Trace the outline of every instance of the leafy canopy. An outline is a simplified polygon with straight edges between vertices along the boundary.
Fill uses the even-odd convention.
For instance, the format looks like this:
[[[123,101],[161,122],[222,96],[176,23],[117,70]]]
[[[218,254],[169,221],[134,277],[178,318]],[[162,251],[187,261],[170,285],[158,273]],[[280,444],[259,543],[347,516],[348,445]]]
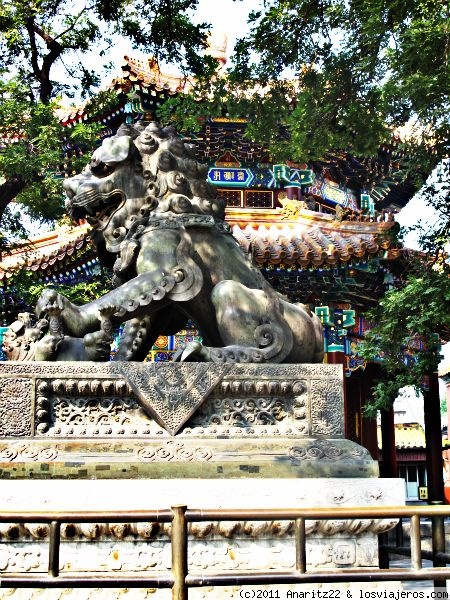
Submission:
[[[0,7],[0,139],[0,219],[3,233],[0,239],[0,250],[6,246],[7,225],[15,234],[21,231],[20,219],[13,217],[8,205],[15,199],[34,216],[45,220],[59,217],[63,210],[62,180],[59,174],[79,171],[98,138],[99,125],[84,123],[70,129],[60,126],[55,113],[61,94],[86,98],[99,83],[99,77],[108,49],[124,36],[136,47],[153,55],[159,61],[175,61],[183,70],[196,73],[203,68],[202,53],[205,43],[206,24],[194,25],[186,15],[197,6],[197,0],[87,0],[68,3],[61,0],[5,0]],[[115,101],[113,94],[103,93],[91,100],[90,114],[103,114]]]
[[[68,4],[62,0],[5,0],[0,9],[0,65],[5,69],[10,69],[33,91],[33,95],[45,103],[61,91],[72,93],[76,85],[86,94],[99,82],[99,70],[109,48],[123,38],[130,40],[134,46],[152,54],[156,60],[175,62],[183,69],[195,73],[203,66],[199,52],[204,48],[206,24],[194,25],[185,14],[196,8],[198,0],[81,0]],[[97,51],[93,69],[86,65],[85,55],[93,50]],[[62,69],[57,75],[54,70],[56,64]],[[65,68],[69,77],[61,75]]]
[[[376,410],[390,406],[398,395],[398,389],[411,384],[418,391],[422,390],[427,375],[436,371],[440,360],[438,331],[450,330],[450,288],[448,277],[441,272],[423,268],[421,273],[410,274],[403,287],[389,292],[382,298],[378,306],[371,314],[374,325],[366,335],[361,351],[362,355],[369,360],[378,359],[385,374],[384,378],[377,383],[374,389],[374,398],[367,408],[368,415],[373,415]]]
[[[376,308],[367,316],[374,324],[366,336],[360,351],[368,360],[379,359],[384,373],[383,379],[378,382],[374,390],[374,402],[368,406],[368,412],[372,413],[378,408],[389,406],[395,399],[400,388],[411,384],[419,393],[423,388],[426,376],[437,371],[440,360],[439,334],[447,342],[450,338],[450,263],[449,259],[450,227],[450,206],[449,202],[450,180],[450,161],[446,158],[436,170],[435,175],[421,192],[424,201],[435,209],[436,221],[430,225],[422,224],[418,214],[418,222],[410,228],[415,232],[423,253],[412,255],[405,266],[406,277],[398,283],[396,288],[387,293]]]
[[[450,46],[450,5],[439,0],[262,0],[260,7],[249,15],[250,34],[237,41],[232,67],[225,76],[200,80],[193,95],[210,101],[209,110],[213,114],[246,117],[250,120],[248,136],[269,146],[274,158],[305,161],[322,158],[329,152],[338,149],[348,149],[354,154],[367,156],[375,153],[380,144],[391,140],[393,128],[405,126],[415,131],[415,137],[410,139],[409,154],[415,156],[423,172],[427,175],[448,151],[450,70],[448,65]],[[183,124],[186,112],[190,127],[193,113],[206,114],[206,107],[189,99],[178,98],[163,109],[164,117]],[[183,112],[185,101],[189,109]]]
[[[94,300],[110,291],[112,286],[111,277],[108,272],[101,270],[94,281],[79,281],[69,284],[57,284],[58,291],[63,294],[72,302],[78,305],[82,305]],[[24,299],[27,305],[34,307],[36,304],[43,290],[49,287],[49,285],[38,280],[33,274],[28,271],[23,270],[13,275],[11,280],[11,284],[18,296]]]

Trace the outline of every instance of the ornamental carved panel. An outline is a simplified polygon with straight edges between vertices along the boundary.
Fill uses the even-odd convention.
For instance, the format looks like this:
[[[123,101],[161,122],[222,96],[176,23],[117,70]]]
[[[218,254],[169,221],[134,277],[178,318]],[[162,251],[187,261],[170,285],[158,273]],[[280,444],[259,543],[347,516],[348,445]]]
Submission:
[[[229,378],[205,401],[187,423],[189,429],[195,433],[199,427],[210,433],[219,435],[238,434],[244,432],[250,435],[289,435],[304,436],[309,434],[309,424],[308,387],[306,381],[296,381],[292,382],[272,380],[261,381],[251,380],[246,381]]]
[[[308,436],[343,437],[343,406],[342,373],[335,365],[305,365],[190,363],[10,363],[0,364],[0,437],[29,435],[62,437],[190,436]],[[34,405],[34,416],[30,413]]]
[[[30,436],[32,434],[31,425],[32,399],[32,380],[28,378],[0,378],[0,437]]]
[[[169,363],[118,363],[120,369],[145,410],[161,425],[174,436],[211,392],[220,382],[230,369],[230,364],[192,363],[173,364]]]
[[[312,435],[316,435],[333,436],[342,434],[343,428],[343,412],[341,403],[342,395],[342,385],[339,379],[315,379],[311,380],[311,431]]]

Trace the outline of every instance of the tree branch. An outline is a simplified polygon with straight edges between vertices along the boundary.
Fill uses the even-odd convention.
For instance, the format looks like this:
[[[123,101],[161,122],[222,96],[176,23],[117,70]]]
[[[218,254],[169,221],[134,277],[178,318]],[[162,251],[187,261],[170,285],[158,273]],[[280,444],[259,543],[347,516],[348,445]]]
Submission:
[[[60,33],[54,38],[54,41],[56,41],[74,29],[78,21],[83,14],[87,11],[87,7],[85,6],[78,14],[74,19],[72,24],[66,29],[64,30]]]
[[[27,30],[30,42],[31,54],[31,63],[33,72],[38,80],[40,80],[41,74],[41,70],[38,63],[38,57],[39,55],[36,42],[35,34],[34,21],[34,17],[30,16],[26,21],[26,30]]]
[[[35,22],[33,17],[30,17],[27,21],[27,27],[29,21],[32,25],[33,33],[38,35],[46,43],[47,47],[51,47],[53,44],[58,43],[54,37],[45,32],[40,25]]]
[[[20,192],[25,188],[26,184],[24,180],[21,176],[16,176],[9,179],[0,185],[0,222],[2,221],[4,213],[9,204],[13,201]]]
[[[50,101],[53,89],[53,86],[50,79],[50,70],[55,61],[63,54],[64,48],[58,41],[48,34],[35,22],[33,17],[29,17],[26,23],[26,27],[29,35],[31,48],[32,52],[31,59],[33,71],[40,84],[39,89],[40,100],[46,104]],[[38,61],[38,52],[36,42],[36,34],[44,40],[49,51],[43,58],[41,68],[39,68]]]

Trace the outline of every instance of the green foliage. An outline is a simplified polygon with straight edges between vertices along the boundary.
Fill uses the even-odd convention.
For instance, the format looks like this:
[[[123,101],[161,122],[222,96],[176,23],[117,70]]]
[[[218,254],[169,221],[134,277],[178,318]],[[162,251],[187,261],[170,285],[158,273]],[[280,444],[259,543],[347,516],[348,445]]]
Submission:
[[[83,305],[96,299],[108,293],[111,289],[111,282],[102,279],[88,282],[81,282],[71,285],[60,285],[54,286],[57,290],[71,301],[77,305]],[[28,288],[28,294],[30,301],[30,303],[33,307],[44,289],[49,287],[48,285],[36,284]]]
[[[62,215],[64,208],[62,189],[64,172],[78,171],[85,163],[89,153],[85,156],[80,153],[81,149],[90,149],[98,137],[99,125],[82,124],[70,129],[61,126],[55,114],[56,102],[45,104],[38,100],[33,102],[22,82],[16,79],[0,82],[0,135],[11,140],[0,152],[0,178],[4,183],[0,188],[0,214],[3,232],[16,233],[4,212],[12,198],[33,218],[42,221],[52,221]],[[16,181],[17,185],[10,196],[1,196],[1,187],[6,188],[7,182]],[[63,156],[63,145],[69,145],[79,150]]]
[[[449,269],[450,215],[450,159],[445,159],[437,168],[434,175],[424,187],[421,191],[422,196],[425,202],[434,209],[436,217],[435,222],[428,226],[424,225],[420,220],[410,229],[417,234],[420,245],[422,249],[430,258],[432,264],[440,266],[441,269]]]
[[[11,282],[18,292],[29,306],[35,306],[43,290],[49,287],[53,287],[74,303],[78,305],[83,305],[100,297],[111,291],[112,287],[111,278],[107,273],[103,272],[92,281],[84,281],[68,285],[61,284],[50,286],[37,278],[35,274],[24,270],[16,273]]]
[[[232,67],[225,77],[202,79],[192,94],[210,103],[210,115],[248,117],[250,121],[248,136],[268,146],[275,160],[292,159],[302,161],[322,158],[333,149],[346,149],[358,155],[373,154],[381,143],[391,140],[392,128],[414,124],[417,128],[416,137],[407,149],[411,155],[417,152],[417,161],[410,163],[415,172],[419,161],[423,173],[428,173],[448,151],[450,70],[448,65],[450,42],[448,3],[410,0],[265,0],[260,9],[249,15],[250,34],[236,43]],[[189,127],[195,114],[202,117],[205,107],[188,99],[185,107],[179,102],[173,118]]]
[[[435,209],[436,221],[428,227],[419,221],[409,229],[415,231],[425,255],[414,258],[408,268],[411,273],[398,289],[393,290],[384,297],[377,308],[368,318],[375,324],[364,341],[362,353],[369,360],[377,360],[380,356],[384,374],[383,379],[378,382],[374,390],[375,403],[367,408],[370,414],[378,408],[389,405],[394,401],[399,389],[406,385],[413,385],[418,392],[422,388],[424,376],[436,371],[440,357],[436,341],[436,333],[448,340],[450,328],[450,264],[448,254],[450,235],[450,207],[448,201],[450,185],[450,161],[444,160],[437,170],[435,176],[422,191],[423,200]],[[418,352],[413,348],[409,350],[419,338],[424,343],[425,349]]]
[[[366,411],[372,416],[377,409],[389,406],[396,398],[401,387],[412,385],[419,391],[423,385],[425,376],[436,371],[440,358],[437,332],[450,327],[450,289],[447,269],[436,270],[427,269],[422,264],[416,272],[409,276],[402,287],[387,293],[376,308],[367,316],[374,325],[366,335],[360,353],[368,360],[379,360],[385,375],[374,387],[374,401]]]
[[[81,83],[87,87],[82,91],[89,93],[90,87],[98,82],[98,70],[102,65],[97,63],[95,72],[86,67],[85,54],[98,46],[98,56],[102,57],[119,36],[127,38],[134,46],[154,55],[158,61],[164,60],[179,63],[181,67],[192,72],[201,69],[201,52],[204,48],[207,24],[194,25],[189,18],[189,13],[197,7],[197,0],[117,0],[109,1],[89,0],[71,5],[61,0],[43,0],[27,3],[17,0],[5,0],[0,9],[0,41],[2,52],[0,66],[11,69],[30,87],[34,95],[46,103],[62,91],[69,91]],[[76,81],[52,80],[50,70],[58,62]]]
[[[88,97],[99,82],[103,57],[118,35],[127,37],[138,48],[154,55],[157,61],[167,60],[178,62],[183,70],[198,72],[203,70],[202,52],[205,44],[206,24],[194,25],[186,15],[197,6],[197,0],[88,0],[82,3],[68,3],[61,0],[5,0],[0,7],[0,137],[12,143],[3,143],[0,153],[0,219],[2,230],[0,251],[8,249],[8,225],[14,225],[9,234],[17,235],[17,223],[12,222],[7,210],[8,204],[15,200],[33,217],[44,221],[58,219],[63,213],[62,174],[79,172],[86,162],[94,144],[98,142],[99,126],[86,123],[79,124],[72,128],[63,128],[54,113],[60,102],[60,95]],[[89,115],[101,115],[118,100],[113,93],[102,92],[88,102]],[[86,54],[97,49],[96,72],[87,67]]]
[[[399,148],[409,159],[404,165],[410,178],[420,187],[434,168],[440,163],[442,184],[439,194],[436,183],[431,183],[424,192],[424,201],[432,205],[441,218],[433,229],[417,224],[423,249],[427,254],[426,263],[408,266],[411,275],[383,299],[370,318],[375,325],[364,343],[364,355],[369,361],[381,356],[385,375],[375,388],[375,403],[370,410],[390,404],[397,395],[398,389],[409,383],[420,389],[424,375],[437,369],[438,355],[434,334],[449,327],[449,266],[445,251],[450,231],[449,173],[450,161],[442,162],[449,152],[450,110],[448,93],[450,89],[450,7],[448,2],[422,0],[263,0],[260,8],[249,15],[250,33],[236,43],[233,67],[226,74],[208,80],[200,79],[191,96],[164,107],[161,117],[189,130],[207,115],[239,117],[248,119],[247,136],[268,147],[274,161],[294,160],[300,162],[324,159],[335,150],[346,150],[357,156],[373,156],[382,143],[391,141],[394,129],[403,127],[408,133]],[[419,337],[425,345],[425,351],[417,352],[413,347]],[[404,363],[409,351],[410,361]]]
[[[447,414],[448,407],[447,406],[447,402],[446,398],[442,397],[441,399],[440,406],[440,410],[441,416]]]

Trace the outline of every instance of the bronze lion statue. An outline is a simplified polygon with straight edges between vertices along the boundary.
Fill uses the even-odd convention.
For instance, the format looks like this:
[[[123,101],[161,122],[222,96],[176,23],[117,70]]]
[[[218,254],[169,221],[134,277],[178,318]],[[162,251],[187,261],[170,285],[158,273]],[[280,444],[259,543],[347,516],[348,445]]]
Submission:
[[[114,360],[143,360],[158,336],[173,334],[184,327],[188,318],[195,320],[205,345],[196,342],[188,345],[177,354],[175,359],[223,362],[277,362],[300,363],[321,362],[323,357],[322,327],[318,318],[304,305],[290,303],[273,289],[241,250],[224,220],[224,203],[217,195],[215,187],[206,181],[207,167],[196,162],[192,146],[183,142],[172,127],[161,128],[158,124],[142,122],[134,125],[122,125],[116,135],[104,140],[83,172],[65,182],[68,212],[75,219],[86,219],[92,227],[91,237],[101,261],[113,268],[115,288],[104,296],[83,306],[76,306],[53,289],[45,290],[37,303],[36,315],[49,323],[49,332],[36,343],[36,358],[55,360],[108,360],[106,348],[114,327],[126,323]]]

